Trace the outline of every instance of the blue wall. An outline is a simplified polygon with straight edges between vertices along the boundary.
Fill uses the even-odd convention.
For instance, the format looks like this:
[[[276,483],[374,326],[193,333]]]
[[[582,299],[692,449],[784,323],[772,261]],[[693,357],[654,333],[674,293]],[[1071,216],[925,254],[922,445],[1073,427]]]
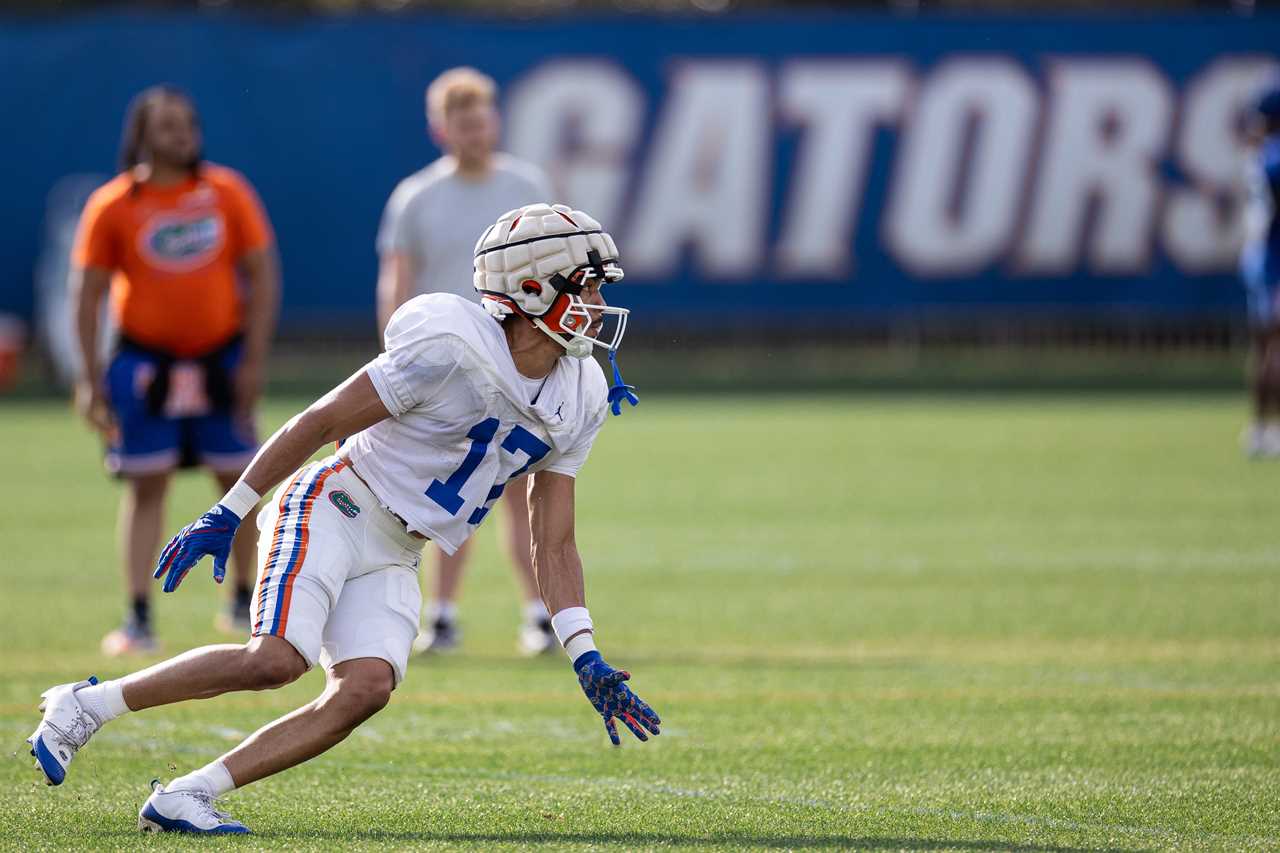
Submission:
[[[64,175],[112,172],[123,111],[134,92],[162,80],[191,90],[204,116],[208,156],[244,171],[260,191],[278,232],[286,277],[285,325],[299,330],[343,319],[372,323],[375,231],[383,203],[398,180],[436,156],[423,130],[422,88],[439,71],[456,64],[477,64],[503,84],[508,111],[539,95],[539,76],[573,61],[593,61],[632,93],[636,122],[604,168],[621,187],[609,207],[629,277],[614,298],[635,308],[641,326],[679,317],[700,322],[765,322],[783,312],[812,312],[815,297],[845,318],[995,307],[1046,311],[1234,314],[1241,303],[1230,260],[1239,231],[1232,223],[1240,155],[1213,101],[1232,97],[1232,116],[1280,45],[1280,17],[1074,18],[903,18],[822,14],[706,19],[603,18],[523,22],[407,17],[273,19],[233,16],[110,14],[6,22],[0,28],[0,110],[6,118],[0,156],[8,165],[0,212],[6,238],[0,244],[0,309],[28,315],[51,189]],[[858,224],[829,229],[846,243],[820,271],[782,257],[783,233],[811,200],[798,186],[813,127],[793,114],[808,90],[788,78],[807,62],[847,65],[852,80],[884,80],[868,89],[878,112],[867,132],[827,139],[866,161],[863,178],[843,188]],[[1158,122],[1146,190],[1121,189],[1108,202],[1107,187],[1124,181],[1092,179],[1081,218],[1065,206],[1064,221],[1081,223],[1065,254],[1035,217],[1038,204],[1057,217],[1051,171],[1076,188],[1089,164],[1067,163],[1079,145],[1067,139],[1068,99],[1089,99],[1089,69],[1108,66],[1119,62],[1132,86],[1118,109],[1119,137]],[[751,84],[725,93],[764,106],[726,140],[712,127],[695,128],[688,137],[707,149],[709,182],[749,182],[740,196],[726,190],[720,199],[749,198],[760,212],[722,209],[723,235],[674,231],[677,262],[655,247],[664,230],[644,223],[669,204],[682,210],[693,196],[664,199],[653,186],[662,161],[679,173],[680,94],[718,92],[715,69],[728,63]],[[894,227],[890,214],[911,175],[941,161],[958,164],[940,177],[968,259],[951,267],[936,262],[951,220],[928,221],[930,178]],[[952,110],[947,101],[982,73],[966,66],[986,60],[1026,103],[995,124],[990,103]],[[538,136],[528,103],[510,146],[543,157],[563,187],[592,155],[574,147],[572,131],[551,149]],[[1012,179],[987,171],[992,187],[1017,185],[997,202],[975,196],[976,157],[1007,149]],[[905,153],[929,103],[954,134],[923,141],[913,161]],[[1225,218],[1207,245],[1197,216],[1219,195]],[[718,174],[715,166],[741,154],[758,174]],[[736,148],[743,134],[762,138],[765,152]],[[1168,101],[1149,114],[1144,85]]]

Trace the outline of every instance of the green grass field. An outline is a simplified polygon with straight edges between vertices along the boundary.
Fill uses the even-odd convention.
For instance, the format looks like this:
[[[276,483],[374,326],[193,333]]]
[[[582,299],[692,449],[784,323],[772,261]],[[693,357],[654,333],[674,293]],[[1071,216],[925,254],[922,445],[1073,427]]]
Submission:
[[[608,425],[579,484],[579,541],[587,566],[588,597],[607,659],[634,672],[633,687],[663,715],[662,737],[613,750],[564,659],[515,659],[516,596],[492,529],[483,529],[463,601],[466,650],[449,660],[417,661],[389,707],[327,756],[228,796],[225,807],[256,830],[247,840],[138,837],[134,823],[149,782],[205,763],[252,730],[317,693],[318,673],[276,693],[237,695],[129,716],[107,727],[77,759],[66,785],[51,789],[38,782],[25,746],[42,688],[93,674],[115,677],[135,665],[99,658],[97,643],[122,612],[113,534],[116,487],[99,472],[96,445],[61,404],[0,402],[0,441],[9,449],[0,526],[0,731],[5,739],[0,844],[7,849],[88,848],[400,849],[410,847],[629,849],[649,848],[1076,849],[1280,849],[1280,463],[1246,463],[1236,448],[1243,404],[1231,397],[674,397],[650,394],[640,408]],[[205,564],[158,604],[160,636],[171,652],[212,641],[217,593]],[[210,504],[212,486],[188,475],[174,493],[169,526],[175,529]],[[300,401],[271,405],[267,423],[278,424]]]

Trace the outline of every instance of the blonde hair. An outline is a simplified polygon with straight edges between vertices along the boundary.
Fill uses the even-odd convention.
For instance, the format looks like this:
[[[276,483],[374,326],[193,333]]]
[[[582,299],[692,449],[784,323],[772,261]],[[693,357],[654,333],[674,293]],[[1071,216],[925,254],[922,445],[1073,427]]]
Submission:
[[[427,88],[425,98],[428,121],[435,126],[442,123],[450,111],[476,104],[495,104],[498,87],[492,78],[472,67],[460,66],[448,70],[439,75]]]

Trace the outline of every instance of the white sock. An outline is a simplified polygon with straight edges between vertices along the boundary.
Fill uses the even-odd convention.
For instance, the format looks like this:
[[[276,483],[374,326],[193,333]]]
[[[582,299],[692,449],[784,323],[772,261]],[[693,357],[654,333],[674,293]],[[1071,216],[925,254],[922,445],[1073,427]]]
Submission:
[[[182,790],[194,790],[207,792],[216,798],[234,789],[236,786],[229,772],[219,759],[214,761],[200,769],[173,780],[165,787],[165,791]]]
[[[456,621],[457,613],[457,606],[452,602],[447,602],[437,601],[432,603],[428,609],[428,615],[430,623],[442,620],[451,623]]]
[[[546,608],[545,604],[539,599],[527,601],[524,608],[524,617],[527,623],[534,624],[549,619],[550,615]]]
[[[75,697],[81,704],[101,725],[131,711],[123,699],[122,684],[119,680],[110,680],[98,684],[81,688],[75,691]]]

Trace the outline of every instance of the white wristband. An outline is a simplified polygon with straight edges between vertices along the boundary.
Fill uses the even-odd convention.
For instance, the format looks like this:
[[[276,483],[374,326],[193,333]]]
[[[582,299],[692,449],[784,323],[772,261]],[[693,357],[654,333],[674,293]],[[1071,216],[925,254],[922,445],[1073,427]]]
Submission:
[[[587,607],[570,607],[557,612],[551,619],[553,630],[572,662],[584,652],[594,650],[593,625]]]
[[[226,494],[219,502],[224,507],[234,513],[243,521],[246,516],[261,500],[261,496],[257,493],[242,480],[239,480]]]
[[[571,662],[576,662],[581,655],[587,652],[596,650],[592,631],[584,631],[571,639],[565,646],[565,650]]]
[[[551,619],[552,626],[557,638],[563,646],[569,639],[582,630],[591,630],[593,626],[588,610],[584,607],[569,607],[555,613]]]

